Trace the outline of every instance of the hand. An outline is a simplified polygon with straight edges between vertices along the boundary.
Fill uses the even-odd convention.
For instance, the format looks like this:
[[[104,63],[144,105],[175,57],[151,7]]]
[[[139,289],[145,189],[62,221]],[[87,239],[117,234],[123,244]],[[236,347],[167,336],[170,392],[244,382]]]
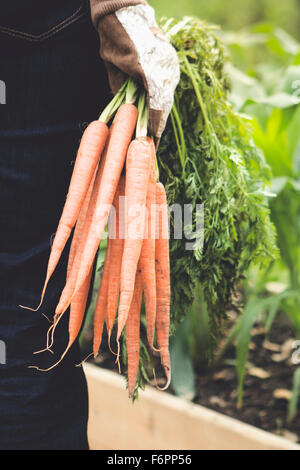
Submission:
[[[166,125],[167,119],[172,108],[175,90],[180,78],[180,71],[177,53],[158,27],[155,18],[154,10],[149,5],[141,4],[120,9],[114,13],[105,16],[99,19],[97,26],[100,38],[101,46],[100,54],[106,63],[111,88],[114,93],[119,90],[127,75],[140,79],[143,83],[148,94],[149,108],[149,130],[152,136],[160,139]]]

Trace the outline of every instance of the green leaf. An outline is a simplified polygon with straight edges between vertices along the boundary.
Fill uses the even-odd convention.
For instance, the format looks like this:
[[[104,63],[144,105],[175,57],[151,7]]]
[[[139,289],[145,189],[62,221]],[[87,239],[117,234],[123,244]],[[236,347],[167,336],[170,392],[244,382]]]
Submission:
[[[283,109],[282,110],[281,114],[282,114],[281,124],[279,130],[279,132],[283,132],[290,126],[294,119],[297,112],[298,108],[297,106],[295,106]]]
[[[297,97],[284,92],[280,92],[269,96],[265,96],[253,98],[249,98],[243,102],[243,106],[240,107],[246,110],[249,105],[255,104],[259,104],[279,109],[284,109],[296,106],[300,103]]]
[[[300,175],[300,141],[299,143],[294,154],[293,161],[293,168],[296,175]],[[300,188],[299,189],[300,191]]]
[[[282,93],[277,93],[266,97],[257,99],[258,103],[273,107],[278,109],[282,109],[291,107],[296,106],[299,104],[298,98],[297,97],[284,92],[280,92]]]
[[[279,298],[270,306],[266,321],[265,326],[267,334],[268,333],[270,332],[272,326],[276,316],[278,313],[278,312],[280,300]]]
[[[298,66],[291,66],[287,68],[284,74],[282,91],[283,91],[289,94],[293,94],[296,98],[300,99],[300,65],[296,65]]]
[[[256,120],[254,123],[254,139],[257,145],[263,150],[267,160],[271,167],[275,177],[287,176],[292,177],[293,175],[293,166],[292,155],[289,150],[289,144],[287,132],[281,132],[282,122],[282,110],[274,109],[268,119],[265,131]]]
[[[293,166],[295,167],[295,158],[297,158],[297,153],[299,148],[300,142],[300,131],[299,133],[300,125],[300,106],[298,106],[292,120],[291,121],[287,129],[287,140],[288,146],[287,150],[288,150],[289,157],[292,161],[294,160]]]
[[[299,50],[298,54],[296,54],[293,60],[292,64],[296,66],[299,65],[300,65],[300,52]]]
[[[292,184],[288,181],[275,200],[270,201],[271,206],[272,216],[277,228],[279,246],[281,251],[282,259],[286,264],[290,272],[291,283],[291,287],[296,290],[299,286],[300,280],[300,196],[300,192],[295,190]]]
[[[292,396],[289,402],[288,411],[288,422],[292,422],[296,416],[298,407],[299,396],[300,392],[300,367],[295,371],[293,381]]]
[[[193,400],[196,394],[195,385],[195,379],[192,362],[191,360],[188,341],[190,325],[188,316],[177,328],[175,336],[171,338],[170,351],[171,356],[172,378],[171,385],[177,395],[187,400]]]
[[[288,180],[286,177],[280,177],[276,178],[273,178],[271,183],[270,192],[276,195],[277,196],[279,195],[286,185]]]
[[[106,254],[107,246],[107,234],[105,234],[103,239],[101,241],[100,247],[98,253],[96,265],[96,272],[98,272],[102,271],[104,264]]]
[[[300,50],[300,46],[298,41],[297,41],[290,35],[287,32],[280,28],[275,28],[274,31],[274,35],[277,39],[281,46],[283,50],[292,55],[294,55],[298,54]]]
[[[263,299],[252,296],[249,300],[246,306],[240,322],[237,338],[237,344],[236,348],[237,352],[237,359],[236,366],[238,377],[238,406],[242,408],[243,400],[243,394],[244,382],[246,374],[246,366],[248,359],[249,349],[249,345],[251,338],[251,331],[258,317],[270,303],[270,299]]]
[[[295,56],[299,53],[299,43],[290,35],[287,32],[271,23],[260,23],[252,27],[252,31],[260,34],[264,33],[268,35],[266,42],[267,47],[280,58],[285,58]]]
[[[194,301],[189,314],[190,322],[190,328],[189,339],[191,355],[194,364],[198,367],[206,367],[212,355],[212,351],[210,349],[212,345],[210,340],[211,336],[211,329],[209,313],[203,290],[200,284],[198,284],[195,289],[194,294]]]
[[[254,78],[250,77],[234,67],[233,65],[227,63],[226,70],[231,80],[232,86],[232,91],[229,97],[235,108],[235,109],[240,110],[245,106],[245,103],[251,104],[259,102],[258,100],[265,98],[265,93],[262,87],[258,81]]]
[[[269,300],[267,307],[266,305],[268,312],[267,319],[265,324],[266,332],[270,332],[273,322],[280,309],[284,311],[284,300],[287,299],[292,300],[290,299],[296,298],[300,295],[299,294],[298,292],[287,289],[281,293],[275,296],[270,297]],[[285,313],[289,314],[291,312],[285,311]]]

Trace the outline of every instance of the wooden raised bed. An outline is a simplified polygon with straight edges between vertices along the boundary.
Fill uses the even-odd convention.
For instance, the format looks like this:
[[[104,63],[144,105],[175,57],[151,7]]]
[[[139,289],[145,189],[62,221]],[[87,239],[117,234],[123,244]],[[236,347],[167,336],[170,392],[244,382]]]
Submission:
[[[196,450],[300,450],[300,446],[294,444],[284,439],[195,404],[190,403],[166,393],[160,392],[150,387],[140,394],[139,400],[133,404],[128,398],[123,377],[90,364],[84,366],[88,382],[90,402],[89,437],[91,449],[96,450]]]

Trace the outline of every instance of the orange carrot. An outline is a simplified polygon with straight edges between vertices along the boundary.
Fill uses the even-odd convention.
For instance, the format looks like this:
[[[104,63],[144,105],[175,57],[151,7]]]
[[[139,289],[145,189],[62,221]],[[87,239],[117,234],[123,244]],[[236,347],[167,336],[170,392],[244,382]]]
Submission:
[[[157,301],[156,324],[157,343],[158,345],[162,363],[167,379],[167,384],[165,388],[169,386],[171,378],[171,372],[169,348],[169,336],[170,314],[170,273],[169,250],[168,215],[166,194],[164,187],[161,183],[156,183],[157,222],[158,232],[156,242],[156,279]]]
[[[52,246],[48,264],[46,278],[42,292],[39,306],[33,310],[38,310],[42,304],[46,289],[49,281],[59,261],[60,257],[79,215],[79,212],[91,182],[94,173],[107,139],[108,133],[108,129],[105,123],[98,121],[93,121],[87,128],[83,134],[78,152],[74,169],[70,184],[67,198],[54,240]]]
[[[68,301],[71,297],[75,289],[76,282],[78,271],[78,266],[79,266],[85,244],[87,238],[93,215],[96,209],[96,201],[100,186],[102,177],[104,163],[102,158],[101,162],[98,169],[95,181],[93,187],[91,196],[83,230],[80,237],[80,241],[79,241],[71,268],[69,267],[69,272],[67,278],[67,282],[62,293],[58,304],[56,308],[56,316],[66,311],[69,305]]]
[[[146,221],[145,234],[140,258],[140,262],[143,284],[145,303],[147,330],[147,336],[150,347],[153,348],[156,314],[156,285],[155,262],[155,251],[156,219],[155,207],[156,199],[156,184],[155,161],[155,148],[153,142],[152,144],[153,149],[152,166],[148,187],[146,206]]]
[[[83,204],[81,208],[79,216],[76,224],[72,241],[68,260],[67,273],[67,278],[69,278],[75,257],[77,249],[80,243],[80,239],[81,239],[85,224],[89,206],[91,198],[93,186],[94,186],[95,175],[94,175]]]
[[[79,333],[83,323],[90,286],[92,275],[92,268],[84,284],[79,291],[78,291],[71,304],[70,310],[69,327],[69,348],[73,344],[77,337]]]
[[[69,342],[67,347],[64,352],[56,363],[44,371],[50,370],[57,366],[64,358],[72,345],[80,330],[83,320],[92,272],[92,266],[84,283],[73,298],[71,305],[72,314],[69,321]],[[67,285],[75,285],[77,271],[76,267],[82,255],[82,246],[84,246],[87,228],[89,226],[91,217],[90,216],[94,209],[95,194],[97,194],[101,180],[101,165],[99,166],[97,174],[92,192],[89,206],[86,218],[86,222],[79,246],[77,248],[72,266],[68,278]],[[48,349],[52,346],[54,339],[54,333],[56,328],[67,308],[66,306],[60,310],[56,309],[56,313],[54,319],[54,323],[51,329],[51,344],[46,348]],[[72,304],[75,304],[72,311]],[[43,370],[33,366],[39,370]]]
[[[69,323],[69,345],[72,345],[77,337],[81,328],[84,317],[92,274],[92,269],[85,283],[75,296],[71,304]],[[83,231],[87,215],[93,187],[93,180],[89,189],[81,209],[75,229],[72,242],[68,261],[67,278],[70,277],[73,264]]]
[[[120,282],[122,258],[124,243],[124,239],[121,209],[120,206],[120,197],[125,197],[125,177],[121,175],[114,202],[115,216],[114,226],[115,230],[114,236],[111,240],[111,259],[109,269],[108,297],[107,308],[107,326],[109,338],[110,339],[111,333],[116,315],[117,311],[120,287]]]
[[[142,281],[140,269],[138,268],[136,275],[134,293],[130,309],[126,326],[126,340],[128,360],[128,383],[129,397],[132,398],[135,390],[139,366],[140,344],[140,314],[142,299]]]
[[[72,243],[68,262],[67,273],[67,282],[66,286],[75,286],[77,273],[76,265],[78,265],[82,252],[82,248],[86,234],[85,232],[90,220],[90,214],[93,212],[95,196],[97,192],[99,183],[99,173],[101,173],[101,165],[98,169],[96,179],[92,188],[90,188],[80,212]],[[48,348],[52,346],[54,339],[54,333],[58,323],[68,308],[64,308],[64,302],[63,295],[66,289],[65,287],[55,313],[53,326],[51,327],[52,333],[52,338],[51,343]],[[87,280],[84,288],[83,285],[81,292],[78,290],[78,298],[74,297],[75,304],[82,303],[82,298],[87,288],[86,286],[88,282]],[[77,305],[76,309],[78,312],[79,308]],[[74,322],[73,318],[71,322]]]
[[[103,271],[100,287],[98,294],[97,301],[94,314],[94,338],[93,349],[94,357],[96,358],[98,354],[101,345],[104,322],[106,317],[107,309],[108,280],[109,278],[109,269],[111,257],[111,241],[112,240],[108,239],[107,249],[106,254]]]
[[[106,160],[107,152],[112,133],[113,127],[115,125],[112,125],[109,132],[109,136],[97,171],[92,190],[88,210],[87,215],[82,234],[81,234],[76,255],[76,260],[75,265],[68,276],[66,285],[62,293],[56,309],[56,315],[66,311],[69,305],[69,299],[73,296],[75,289],[79,266],[84,248],[91,226],[96,208],[97,200],[102,180]]]
[[[29,366],[32,368],[43,371],[49,371],[58,365],[64,358],[78,336],[83,322],[86,306],[90,285],[92,274],[92,269],[88,277],[85,282],[84,286],[79,290],[74,300],[71,305],[70,315],[69,322],[69,341],[67,346],[60,358],[57,362],[47,369],[41,369],[35,366]],[[54,334],[55,330],[63,315],[55,315],[54,322],[50,330],[52,330],[51,337],[51,344],[46,348],[49,350],[54,340]]]
[[[117,341],[119,340],[127,319],[133,295],[137,267],[141,252],[143,241],[145,225],[145,209],[148,183],[149,181],[152,153],[152,148],[150,143],[144,138],[139,138],[132,142],[128,151],[126,166],[126,185],[125,192],[127,208],[126,209],[126,238],[124,244],[124,250],[122,259],[120,299],[119,307]]]
[[[135,128],[137,119],[137,110],[135,106],[127,103],[121,106],[116,115],[107,150],[106,160],[103,172],[102,181],[96,203],[96,209],[94,212],[88,234],[82,254],[77,279],[74,295],[84,282],[90,270],[92,265],[106,226],[109,214],[126,156],[129,144]],[[68,300],[67,305],[72,301],[72,296]]]

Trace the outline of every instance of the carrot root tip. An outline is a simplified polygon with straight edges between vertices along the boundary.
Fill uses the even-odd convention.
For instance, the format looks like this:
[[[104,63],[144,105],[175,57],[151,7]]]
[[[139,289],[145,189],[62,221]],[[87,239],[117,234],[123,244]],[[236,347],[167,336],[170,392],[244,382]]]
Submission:
[[[155,347],[152,340],[152,342],[150,342],[148,340],[150,348],[155,352],[157,353],[161,353],[161,350]]]
[[[20,304],[19,306],[20,308],[34,312],[37,312],[41,306],[40,304],[37,308],[32,308],[28,306],[24,306]]]
[[[163,387],[161,387],[158,385],[156,375],[155,370],[153,367],[153,372],[155,383],[156,388],[160,391],[164,391],[168,389],[170,385],[171,381],[171,376],[170,369],[166,368],[163,369],[165,369],[166,379],[167,377],[167,382],[165,386]]]
[[[34,355],[37,355],[42,353],[48,351],[52,354],[54,354],[54,352],[48,347],[47,347],[43,349],[38,351],[33,352]]]
[[[42,372],[47,372],[53,369],[60,364],[66,355],[69,350],[71,346],[69,342],[69,344],[68,346],[58,361],[50,367],[46,369],[40,369],[39,367],[35,366],[27,366],[30,368],[35,369]]]
[[[84,359],[78,364],[75,365],[75,367],[82,367],[82,366],[90,357],[94,355],[93,351],[92,353],[91,353]]]
[[[114,352],[111,346],[111,330],[109,330],[108,333],[108,346],[110,351],[114,356],[118,356],[118,353]]]
[[[120,343],[118,339],[117,341],[118,348],[117,352],[117,355],[116,362],[118,366],[119,375],[120,374],[121,374],[120,358]]]
[[[46,314],[42,313],[42,317],[43,315],[47,320],[49,323],[53,324],[53,320],[49,319],[49,318]]]

